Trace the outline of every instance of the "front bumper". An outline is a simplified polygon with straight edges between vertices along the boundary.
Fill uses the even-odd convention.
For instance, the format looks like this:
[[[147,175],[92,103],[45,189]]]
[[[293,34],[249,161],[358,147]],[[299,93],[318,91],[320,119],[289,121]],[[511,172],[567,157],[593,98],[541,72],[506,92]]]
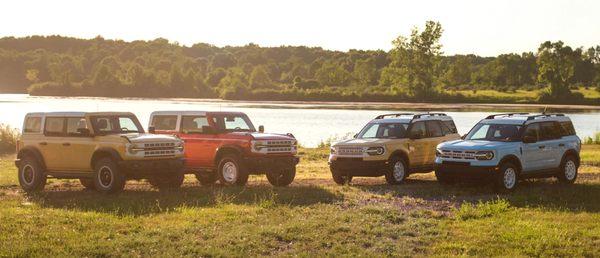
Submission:
[[[441,164],[436,162],[435,169],[436,173],[444,174],[453,177],[478,178],[486,178],[490,177],[494,175],[499,168],[496,166],[474,166],[460,162],[454,162],[444,161]]]
[[[336,170],[350,176],[383,176],[389,167],[389,160],[384,160],[366,161],[361,158],[338,158],[329,162],[330,168],[332,170]]]
[[[148,174],[169,173],[173,171],[179,171],[184,167],[185,163],[185,159],[181,158],[174,159],[169,159],[147,160],[130,160],[120,161],[118,164],[120,169],[124,170],[128,174],[143,175]]]
[[[266,172],[283,170],[293,168],[299,163],[299,157],[293,156],[268,156],[264,157],[250,156],[244,158],[244,163],[249,170],[250,173],[255,174],[266,173]]]

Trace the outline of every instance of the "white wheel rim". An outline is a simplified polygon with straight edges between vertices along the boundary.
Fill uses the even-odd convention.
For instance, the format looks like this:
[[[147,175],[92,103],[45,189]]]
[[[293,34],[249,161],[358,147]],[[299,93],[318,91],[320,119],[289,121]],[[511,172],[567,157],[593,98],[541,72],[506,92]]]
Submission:
[[[573,180],[575,177],[577,173],[577,168],[574,161],[570,160],[568,160],[565,165],[564,174],[565,172],[565,178],[568,180]]]
[[[26,185],[30,185],[33,184],[35,177],[35,171],[33,167],[31,165],[27,164],[28,165],[23,166],[21,175],[22,179],[22,180]]]
[[[236,181],[238,170],[236,164],[230,160],[223,165],[222,171],[223,177],[225,181],[231,183]]]
[[[98,177],[98,181],[101,187],[105,188],[109,188],[112,185],[113,181],[113,173],[111,169],[107,166],[104,166],[99,169]]]
[[[405,169],[404,165],[401,161],[397,161],[394,165],[393,174],[394,178],[396,181],[400,181],[404,180],[405,173]]]
[[[510,189],[511,189],[515,186],[516,180],[516,173],[514,169],[512,168],[507,168],[504,172],[504,178],[503,180],[505,188]]]

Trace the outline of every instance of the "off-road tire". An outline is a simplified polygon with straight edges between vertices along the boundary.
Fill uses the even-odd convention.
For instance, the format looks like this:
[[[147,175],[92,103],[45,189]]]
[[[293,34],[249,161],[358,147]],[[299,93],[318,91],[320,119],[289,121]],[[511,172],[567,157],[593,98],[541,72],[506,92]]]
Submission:
[[[350,184],[353,178],[352,176],[346,175],[343,171],[335,170],[332,169],[331,171],[334,182],[339,185],[343,185]]]
[[[214,185],[219,178],[218,177],[215,172],[199,172],[195,174],[196,179],[199,181],[201,185],[205,186],[209,186]]]
[[[390,161],[389,167],[385,174],[385,178],[388,184],[393,185],[397,185],[403,183],[408,176],[409,174],[409,170],[407,164],[407,162],[403,159],[399,157],[393,157]]]
[[[95,162],[94,169],[94,176],[93,180],[95,189],[99,192],[105,194],[113,194],[121,192],[124,188],[126,181],[126,179],[124,175],[119,169],[116,162],[112,159],[108,157],[104,157]]]
[[[37,159],[33,157],[29,156],[25,156],[21,161],[18,171],[19,182],[22,188],[26,192],[35,192],[42,191],[46,185],[47,177],[43,168]]]
[[[93,179],[87,178],[80,178],[79,180],[80,182],[84,187],[85,188],[89,190],[95,190],[95,185]]]
[[[505,162],[500,165],[499,169],[494,176],[494,186],[497,191],[502,192],[510,192],[517,188],[519,181],[519,175],[520,171],[518,170],[517,166],[510,162]]]
[[[163,174],[150,177],[148,181],[152,186],[161,190],[170,189],[175,189],[180,188],[184,181],[185,175],[182,170],[176,170],[169,173]]]
[[[456,179],[454,176],[448,175],[445,174],[436,170],[435,173],[436,178],[439,183],[443,185],[451,185],[456,183]]]
[[[560,183],[567,184],[572,184],[576,181],[578,174],[578,163],[574,155],[569,155],[565,157],[565,158],[561,163],[561,165],[557,174],[557,177]]]
[[[296,173],[296,168],[294,167],[290,167],[292,168],[285,169],[275,172],[270,172],[266,174],[266,176],[269,182],[274,186],[282,187],[283,186],[287,186],[292,183],[295,177]]]
[[[240,161],[240,158],[236,155],[227,154],[220,159],[217,167],[217,171],[221,184],[228,186],[236,185],[239,186],[243,186],[247,183],[249,175],[246,169]]]

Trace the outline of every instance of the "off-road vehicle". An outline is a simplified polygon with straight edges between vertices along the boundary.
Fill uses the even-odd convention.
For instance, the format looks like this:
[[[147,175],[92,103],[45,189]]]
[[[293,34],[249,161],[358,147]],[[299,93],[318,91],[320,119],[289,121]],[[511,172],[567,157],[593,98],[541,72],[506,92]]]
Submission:
[[[276,134],[264,133],[264,126],[259,126],[258,132],[246,114],[238,112],[173,111],[159,111],[151,114],[149,131],[156,133],[176,135],[185,141],[186,173],[194,173],[201,184],[206,185],[214,184],[218,179],[223,185],[245,185],[250,174],[266,174],[268,181],[274,186],[287,186],[294,180],[299,159],[296,155],[297,151],[297,142],[294,136],[290,134]]]
[[[436,169],[436,178],[442,183],[453,183],[465,177],[492,178],[499,190],[506,191],[514,189],[518,183],[519,179],[539,177],[557,177],[560,182],[571,184],[576,180],[580,161],[579,155],[581,147],[581,141],[577,135],[570,119],[562,114],[543,114],[511,113],[505,114],[490,115],[476,124],[462,140],[453,141],[440,144],[437,148]]]
[[[172,136],[146,134],[135,115],[131,113],[115,112],[92,113],[76,112],[56,112],[52,113],[30,113],[25,116],[22,135],[17,144],[17,158],[15,163],[18,168],[19,183],[26,192],[43,190],[47,177],[62,179],[79,179],[84,187],[106,193],[120,192],[128,179],[148,179],[152,185],[161,188],[179,187],[183,181],[182,173],[184,146],[181,140]]]
[[[439,143],[460,138],[452,118],[442,113],[427,113],[421,114],[399,113],[378,116],[370,122],[352,139],[336,143],[331,148],[331,153],[329,159],[330,168],[334,181],[338,184],[349,183],[353,177],[359,176],[372,177],[384,176],[389,184],[398,184],[404,182],[409,173],[428,172],[433,170],[435,155],[435,148]]]

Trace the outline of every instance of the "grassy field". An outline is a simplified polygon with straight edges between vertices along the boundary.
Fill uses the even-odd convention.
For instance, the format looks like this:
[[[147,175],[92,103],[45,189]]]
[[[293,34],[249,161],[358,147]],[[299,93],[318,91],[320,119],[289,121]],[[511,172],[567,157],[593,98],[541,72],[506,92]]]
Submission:
[[[600,256],[600,167],[584,166],[575,185],[564,186],[551,179],[526,181],[511,195],[496,195],[489,186],[470,183],[454,186],[439,186],[432,174],[412,175],[405,185],[388,187],[383,178],[360,178],[348,186],[336,186],[330,179],[326,162],[327,149],[304,149],[301,153],[303,159],[299,166],[297,180],[288,188],[272,188],[263,177],[251,177],[248,187],[201,187],[190,176],[181,190],[160,192],[143,182],[129,182],[125,192],[117,196],[104,196],[85,190],[75,181],[51,181],[43,193],[27,195],[20,191],[11,158],[7,156],[0,161],[0,256],[264,256],[430,256]]]
[[[455,92],[457,92],[469,98],[473,98],[478,99],[484,101],[497,102],[500,100],[507,103],[516,103],[535,102],[541,90],[517,90],[513,92],[502,92],[494,90],[479,90],[475,91],[469,90],[460,90]],[[600,99],[600,91],[598,91],[594,88],[588,88],[580,87],[572,92],[577,92],[583,94],[584,98],[589,100],[593,100]]]

